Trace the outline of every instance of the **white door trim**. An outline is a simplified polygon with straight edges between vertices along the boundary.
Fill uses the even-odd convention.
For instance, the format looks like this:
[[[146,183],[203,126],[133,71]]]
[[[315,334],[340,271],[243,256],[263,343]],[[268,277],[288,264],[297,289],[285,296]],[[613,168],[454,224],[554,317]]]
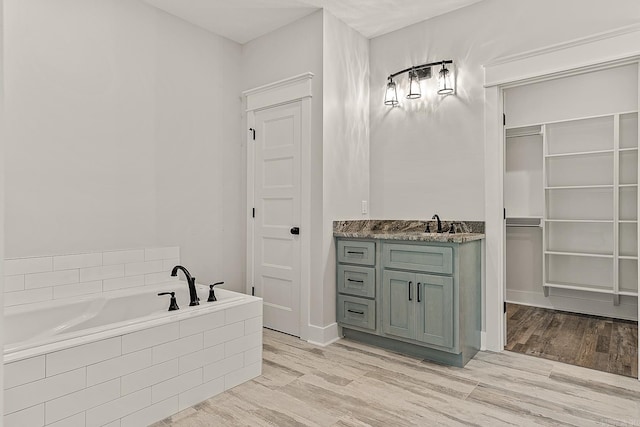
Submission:
[[[310,264],[311,244],[310,240],[311,216],[310,172],[311,168],[311,105],[313,73],[308,72],[242,92],[246,101],[247,123],[247,237],[246,292],[250,294],[254,279],[254,262],[253,258],[254,250],[253,228],[254,224],[252,213],[254,198],[255,149],[253,143],[253,134],[248,128],[255,128],[255,111],[295,101],[301,101],[301,220],[300,224],[301,258],[300,305],[300,338],[307,341],[309,336],[310,286]]]
[[[640,56],[640,25],[634,25],[609,32],[497,60],[485,66],[485,216],[486,232],[485,305],[486,333],[483,348],[493,351],[503,351],[505,342],[503,306],[505,299],[505,232],[503,220],[503,207],[504,151],[502,118],[503,114],[503,92],[505,88],[545,80],[562,77],[624,62],[637,61]]]

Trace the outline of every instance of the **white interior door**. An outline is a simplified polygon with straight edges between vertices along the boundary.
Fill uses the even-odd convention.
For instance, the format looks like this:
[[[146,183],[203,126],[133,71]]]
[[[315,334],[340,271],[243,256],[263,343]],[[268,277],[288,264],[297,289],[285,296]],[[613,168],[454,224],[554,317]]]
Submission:
[[[301,210],[301,101],[269,108],[255,112],[255,144],[254,203],[255,211],[253,240],[254,244],[253,269],[256,295],[262,297],[264,302],[264,326],[296,336],[300,336],[300,306],[301,254],[300,235],[293,229],[300,226]]]

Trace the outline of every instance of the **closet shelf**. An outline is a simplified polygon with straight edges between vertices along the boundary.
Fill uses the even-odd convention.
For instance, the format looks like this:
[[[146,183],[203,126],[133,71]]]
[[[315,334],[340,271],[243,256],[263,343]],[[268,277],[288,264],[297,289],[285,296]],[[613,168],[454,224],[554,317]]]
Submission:
[[[638,297],[638,292],[628,291],[619,291],[618,294],[622,296],[627,296]]]
[[[611,254],[600,254],[596,253],[576,252],[553,251],[544,251],[544,255],[548,255],[571,256],[585,257],[600,258],[606,258],[613,259],[615,255]]]
[[[572,223],[596,223],[613,224],[614,220],[601,220],[581,219],[545,219],[545,222],[551,222]]]
[[[622,223],[636,224],[638,221],[636,220],[620,220],[617,222]]]
[[[626,148],[619,148],[618,152],[634,151],[638,151],[638,147],[630,147]]]
[[[542,217],[507,217],[505,223],[506,227],[521,227],[538,228],[542,228]]]
[[[565,190],[570,189],[568,190],[577,189],[613,189],[614,185],[611,185],[607,184],[605,185],[590,185],[568,186],[559,186],[545,187],[545,190]]]
[[[565,157],[582,156],[598,154],[605,154],[612,153],[615,151],[612,149],[608,149],[604,150],[595,150],[591,151],[573,152],[562,153],[552,154],[547,154],[543,157],[548,158]]]
[[[543,284],[544,286],[550,288],[567,289],[572,290],[592,292],[608,294],[612,294],[614,293],[612,285],[608,286],[596,285],[590,285],[567,283],[555,282],[548,282]]]

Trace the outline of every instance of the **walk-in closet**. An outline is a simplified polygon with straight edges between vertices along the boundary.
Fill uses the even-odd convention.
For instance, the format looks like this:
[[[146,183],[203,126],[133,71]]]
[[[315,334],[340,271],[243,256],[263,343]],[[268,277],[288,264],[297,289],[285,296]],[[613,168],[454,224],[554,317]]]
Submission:
[[[637,378],[638,257],[638,63],[610,64],[610,65],[560,78],[550,78],[505,90],[505,163],[504,186],[506,245],[507,350],[514,351]]]

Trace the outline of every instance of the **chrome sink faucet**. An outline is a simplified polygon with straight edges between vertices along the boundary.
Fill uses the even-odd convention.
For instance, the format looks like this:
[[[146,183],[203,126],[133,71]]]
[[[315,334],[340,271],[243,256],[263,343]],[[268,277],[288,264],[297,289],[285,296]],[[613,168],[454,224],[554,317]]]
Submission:
[[[178,270],[182,270],[186,278],[189,289],[190,297],[190,306],[194,306],[199,305],[199,300],[196,289],[195,284],[195,277],[192,277],[191,275],[185,267],[178,265],[173,268],[171,275],[172,277],[176,277]]]

